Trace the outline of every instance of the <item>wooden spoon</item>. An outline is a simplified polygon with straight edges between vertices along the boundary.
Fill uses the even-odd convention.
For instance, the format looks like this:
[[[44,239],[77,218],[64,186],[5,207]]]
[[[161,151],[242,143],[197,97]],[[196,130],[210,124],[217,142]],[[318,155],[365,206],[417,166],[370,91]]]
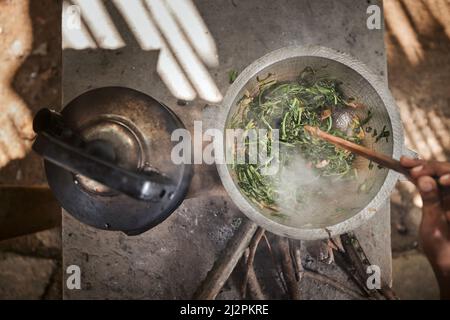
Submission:
[[[391,169],[404,175],[408,178],[410,178],[409,170],[401,165],[399,161],[392,158],[384,154],[375,151],[363,146],[354,143],[346,140],[342,138],[334,136],[323,131],[316,127],[308,126],[307,125],[303,127],[312,135],[320,138],[340,147],[350,151],[374,162],[384,167]]]
[[[391,169],[402,174],[409,179],[413,180],[408,169],[402,166],[398,160],[393,159],[393,158],[365,147],[327,133],[316,127],[308,126],[307,125],[303,127],[312,135],[327,141],[333,144],[370,160],[386,168]],[[450,210],[450,187],[444,187],[438,184],[441,192],[441,200],[444,210]],[[437,180],[439,178],[433,177]]]

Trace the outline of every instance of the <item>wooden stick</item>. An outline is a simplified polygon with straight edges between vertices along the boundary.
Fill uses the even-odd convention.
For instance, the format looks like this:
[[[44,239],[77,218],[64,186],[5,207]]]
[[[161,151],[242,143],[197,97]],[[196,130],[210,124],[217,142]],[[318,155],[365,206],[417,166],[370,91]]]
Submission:
[[[258,247],[258,245],[265,232],[264,228],[259,227],[258,228],[249,246],[249,254],[246,265],[246,270],[243,283],[242,282],[241,293],[242,297],[245,298],[246,293],[247,289],[247,283],[249,275],[249,269],[253,269],[253,265],[256,251]]]
[[[364,251],[356,237],[352,234],[342,234],[341,237],[341,241],[344,248],[345,252],[351,263],[355,268],[358,276],[365,289],[367,294],[376,299],[384,298],[388,300],[394,300],[398,299],[393,290],[384,283],[383,282],[380,289],[369,290],[365,284],[368,277],[366,270],[370,263]]]
[[[348,258],[348,257],[343,251],[339,250],[335,250],[334,255],[335,259],[335,263],[346,273],[353,282],[361,291],[363,293],[367,296],[365,297],[370,297],[370,295],[366,286],[363,282],[359,277],[355,268],[351,263]]]
[[[399,161],[392,158],[384,154],[375,151],[363,146],[359,145],[338,137],[329,134],[316,127],[308,126],[304,126],[305,129],[314,136],[321,138],[335,145],[350,151],[374,162],[386,168],[399,172],[409,179],[411,178],[409,169],[402,166]],[[439,186],[441,199],[441,203],[445,211],[450,210],[450,187]],[[437,180],[440,177],[432,177]]]
[[[374,162],[386,168],[393,170],[402,174],[409,179],[411,178],[409,169],[402,166],[399,161],[392,158],[384,154],[377,152],[366,147],[362,146],[332,135],[325,132],[316,127],[308,126],[303,126],[307,131],[314,136],[318,137],[342,148],[350,151]],[[445,211],[450,210],[450,187],[446,186],[440,186],[438,183],[440,191],[441,203]],[[438,181],[439,177],[432,177]]]
[[[294,263],[294,267],[297,281],[300,283],[303,277],[304,269],[302,264],[301,253],[301,241],[297,240],[290,239],[289,242],[291,251],[291,255]]]
[[[257,225],[253,222],[245,218],[244,218],[241,225],[227,245],[197,290],[192,299],[201,300],[210,300],[215,299],[218,294],[227,280],[250,243],[257,229]]]
[[[361,258],[361,254],[355,246],[354,243],[358,240],[352,235],[347,234],[343,234],[339,237],[341,237],[341,242],[345,251],[345,253],[355,270],[358,276],[368,291],[368,289],[365,284],[369,274],[366,273],[366,269],[370,264],[368,260],[364,254],[364,259]],[[358,249],[362,251],[361,247]]]
[[[301,300],[300,290],[299,286],[299,282],[297,281],[292,259],[290,252],[288,239],[283,237],[277,237],[277,246],[279,250],[281,258],[281,262],[283,273],[284,278],[290,295],[293,300]]]
[[[408,177],[410,176],[408,169],[403,167],[398,160],[396,160],[384,154],[375,151],[363,146],[354,143],[346,140],[339,137],[334,136],[323,131],[316,127],[308,126],[303,126],[307,131],[314,136],[318,137],[331,143],[335,145],[359,155],[376,163],[384,167],[398,172]]]
[[[246,286],[246,290],[247,288],[251,299],[256,300],[265,300],[267,299],[258,280],[254,267],[254,265],[253,264],[248,267],[247,272],[247,280],[248,286]],[[247,264],[250,253],[250,249],[246,249],[245,254],[246,257],[246,261],[244,261],[247,267]]]
[[[284,280],[281,269],[280,268],[274,253],[272,249],[272,247],[266,233],[264,233],[263,237],[267,246],[269,253],[271,257],[272,262],[277,274],[281,284],[282,288],[287,295],[288,293],[288,291],[287,286]]]

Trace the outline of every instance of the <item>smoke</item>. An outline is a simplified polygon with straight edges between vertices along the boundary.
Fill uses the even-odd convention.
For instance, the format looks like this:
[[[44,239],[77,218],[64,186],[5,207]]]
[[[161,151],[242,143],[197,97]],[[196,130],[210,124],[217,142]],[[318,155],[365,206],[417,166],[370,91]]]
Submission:
[[[276,200],[276,206],[281,214],[286,217],[282,222],[288,225],[298,227],[326,227],[343,220],[344,217],[348,217],[359,211],[362,205],[361,200],[368,196],[357,195],[357,191],[359,182],[358,179],[338,179],[331,177],[322,177],[312,164],[303,157],[299,151],[294,151],[290,149],[288,159],[284,164],[280,166],[279,174],[273,178],[273,184],[276,189],[278,196]]]
[[[304,212],[306,208],[313,211],[316,209],[311,197],[311,196],[322,192],[326,182],[313,169],[310,163],[305,160],[299,152],[294,152],[290,151],[289,158],[286,162],[280,169],[277,178],[274,182],[278,195],[277,202],[277,206],[283,214],[290,216],[296,216],[300,211]]]

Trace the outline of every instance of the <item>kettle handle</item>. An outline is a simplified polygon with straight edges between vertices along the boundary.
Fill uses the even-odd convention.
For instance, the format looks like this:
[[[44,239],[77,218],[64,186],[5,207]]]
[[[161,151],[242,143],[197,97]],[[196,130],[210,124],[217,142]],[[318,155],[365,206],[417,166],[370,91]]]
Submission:
[[[173,186],[170,179],[155,172],[141,173],[122,168],[111,162],[90,154],[81,148],[73,145],[73,143],[78,144],[82,139],[77,136],[72,130],[65,125],[62,115],[54,111],[47,109],[41,109],[36,115],[33,122],[33,129],[38,134],[31,148],[46,160],[73,173],[79,174],[96,181],[110,188],[125,194],[139,200],[151,200],[163,198],[166,194],[170,193]]]

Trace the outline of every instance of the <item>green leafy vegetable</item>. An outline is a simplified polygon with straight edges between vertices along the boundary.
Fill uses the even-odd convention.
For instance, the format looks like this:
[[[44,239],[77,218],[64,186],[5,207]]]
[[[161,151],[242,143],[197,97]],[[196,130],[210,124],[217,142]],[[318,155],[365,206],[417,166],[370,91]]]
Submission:
[[[232,84],[236,79],[238,75],[238,72],[235,70],[230,70],[228,74],[229,78],[229,83]]]
[[[371,111],[372,110],[368,110],[367,117],[360,122],[361,127],[365,125],[372,119],[373,115]]]
[[[375,141],[376,143],[383,138],[386,138],[386,142],[388,142],[388,138],[390,135],[390,131],[388,130],[386,130],[386,125],[384,125],[381,133],[376,137]]]
[[[335,127],[333,115],[335,111],[348,109],[350,103],[344,96],[339,87],[339,81],[330,78],[318,76],[312,68],[306,67],[295,82],[277,82],[271,73],[264,79],[258,78],[258,90],[252,97],[248,92],[238,103],[237,110],[231,120],[230,127],[235,129],[240,128],[245,130],[254,129],[267,129],[267,136],[258,142],[259,147],[269,151],[272,144],[272,133],[275,128],[279,130],[280,145],[279,166],[287,165],[292,159],[292,154],[300,153],[309,167],[322,177],[342,178],[350,174],[354,155],[350,152],[346,151],[318,138],[312,136],[303,129],[305,125],[318,127],[322,130],[331,134],[359,144],[364,136],[363,124],[367,124],[372,116],[371,111],[362,122],[355,115],[352,127],[352,133],[343,132]],[[266,164],[232,164],[237,182],[243,193],[261,207],[271,209],[275,215],[279,210],[276,204],[279,195],[277,189],[277,177],[263,175],[261,171]],[[236,154],[243,151],[247,156],[250,143],[246,142],[243,150],[235,150]],[[352,100],[351,105],[358,104]]]

